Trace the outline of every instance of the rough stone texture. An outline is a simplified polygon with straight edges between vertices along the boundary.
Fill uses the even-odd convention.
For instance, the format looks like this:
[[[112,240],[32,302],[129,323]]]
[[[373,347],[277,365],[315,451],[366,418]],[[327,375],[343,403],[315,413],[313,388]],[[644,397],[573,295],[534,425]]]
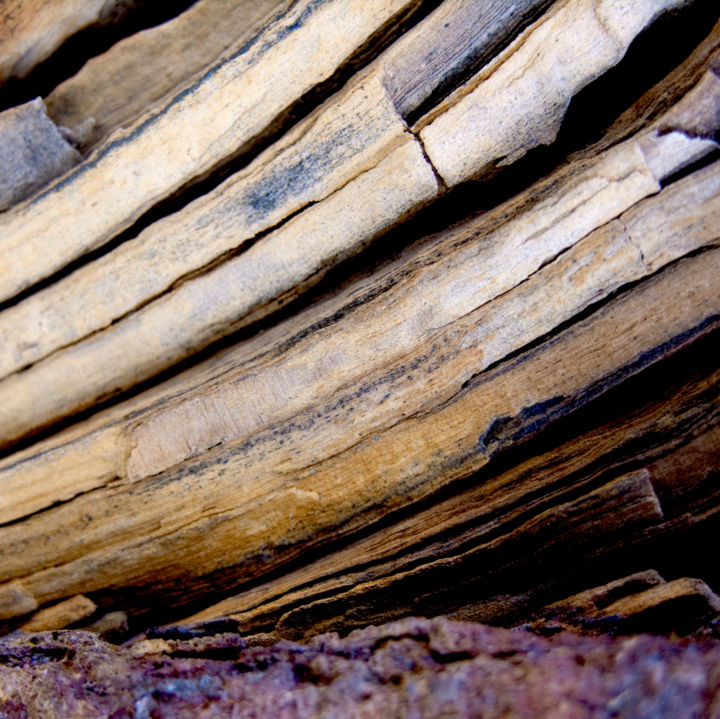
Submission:
[[[273,646],[247,646],[226,623],[199,630],[174,629],[130,647],[116,648],[88,633],[73,631],[11,636],[0,643],[0,714],[4,717],[177,717],[374,717],[645,717],[662,718],[720,716],[720,642],[689,644],[646,635],[620,639],[584,637],[564,632],[547,639],[524,631],[500,629],[439,619],[412,619],[357,631],[344,640],[333,634],[318,636],[305,646],[284,641]]]
[[[49,117],[43,102],[39,97],[30,102],[0,113],[0,213],[31,195],[37,189],[80,162],[81,157],[77,150],[69,144]]]

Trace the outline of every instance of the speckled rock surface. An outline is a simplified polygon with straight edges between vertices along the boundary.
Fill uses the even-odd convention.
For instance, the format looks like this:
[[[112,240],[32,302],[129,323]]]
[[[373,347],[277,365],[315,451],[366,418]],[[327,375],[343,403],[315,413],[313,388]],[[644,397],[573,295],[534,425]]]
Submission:
[[[86,632],[71,631],[9,636],[0,642],[0,717],[13,717],[138,717],[274,717],[278,719],[306,717],[656,717],[720,717],[720,642],[684,643],[648,636],[614,639],[561,633],[547,639],[527,632],[450,621],[410,619],[360,630],[343,639],[333,634],[319,636],[306,645],[283,642],[270,646],[249,646],[226,627],[216,634],[183,630],[126,647],[115,647]]]
[[[45,184],[80,162],[81,156],[66,139],[48,116],[43,102],[39,97],[31,101],[0,113],[0,213],[26,198]]]

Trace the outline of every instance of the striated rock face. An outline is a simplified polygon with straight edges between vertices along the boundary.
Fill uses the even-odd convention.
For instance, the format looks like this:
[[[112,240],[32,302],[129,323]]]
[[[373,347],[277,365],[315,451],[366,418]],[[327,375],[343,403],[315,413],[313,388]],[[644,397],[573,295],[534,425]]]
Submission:
[[[12,635],[0,643],[0,716],[4,717],[138,717],[344,717],[661,717],[720,716],[720,641],[688,644],[649,635],[618,639],[561,633],[547,639],[528,632],[439,619],[410,619],[360,630],[341,640],[336,634],[320,635],[306,644],[283,642],[263,647],[261,636],[244,642],[230,622],[217,622],[197,628],[174,628],[130,646],[115,647],[86,632],[72,631]]]
[[[52,0],[0,0],[0,717],[130,717],[674,717],[719,715],[720,564],[710,561],[720,525],[720,3],[714,0]],[[480,622],[487,626],[410,618],[419,615]]]

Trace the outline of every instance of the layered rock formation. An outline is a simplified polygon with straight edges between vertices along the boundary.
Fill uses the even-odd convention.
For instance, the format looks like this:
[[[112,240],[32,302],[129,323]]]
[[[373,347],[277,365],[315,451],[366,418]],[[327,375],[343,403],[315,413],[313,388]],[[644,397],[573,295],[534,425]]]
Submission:
[[[711,0],[514,0],[233,2],[200,0],[161,24],[144,3],[113,15],[116,41],[44,89],[31,69],[80,30],[108,20],[71,3],[48,3],[36,21],[4,18],[8,58],[41,34],[49,39],[0,92],[0,103],[38,88],[43,97],[7,110],[0,128],[5,140],[0,227],[0,630],[23,658],[35,655],[27,633],[82,627],[137,648],[151,627],[230,620],[244,637],[262,637],[264,646],[424,614],[553,632],[680,634],[699,642],[717,636],[720,574],[709,557],[718,526],[720,254],[720,11]],[[76,633],[36,641],[78,643],[122,664],[133,656]],[[597,652],[623,652],[609,639],[597,639]]]

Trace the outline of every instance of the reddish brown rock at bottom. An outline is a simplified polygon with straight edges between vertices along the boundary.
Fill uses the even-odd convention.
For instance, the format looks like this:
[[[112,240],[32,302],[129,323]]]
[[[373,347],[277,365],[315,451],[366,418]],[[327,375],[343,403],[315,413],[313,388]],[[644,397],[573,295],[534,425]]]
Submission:
[[[334,634],[319,636],[305,645],[282,641],[272,646],[248,646],[229,625],[216,622],[212,628],[178,628],[130,647],[116,647],[87,632],[67,631],[11,635],[0,642],[0,714],[3,718],[158,717],[272,717],[276,719],[303,717],[484,717],[645,717],[649,718],[720,717],[720,641],[688,643],[649,636],[615,638],[582,636],[566,632],[547,638],[522,630],[510,630],[445,620],[409,619],[390,624],[359,630],[342,639]]]

